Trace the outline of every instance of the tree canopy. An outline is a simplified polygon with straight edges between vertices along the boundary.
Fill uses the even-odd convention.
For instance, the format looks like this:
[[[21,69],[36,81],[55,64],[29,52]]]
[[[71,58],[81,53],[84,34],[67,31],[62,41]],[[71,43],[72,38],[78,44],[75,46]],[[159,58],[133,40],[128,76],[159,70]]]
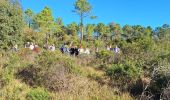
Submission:
[[[9,49],[10,46],[12,46],[17,43],[17,44],[21,44],[22,40],[23,20],[23,16],[22,12],[23,13],[20,5],[19,2],[14,0],[13,2],[7,0],[3,0],[4,2],[0,4],[0,23],[1,21],[0,28],[0,48],[5,49]]]
[[[80,27],[81,31],[80,29],[81,33],[81,38],[83,41],[84,31],[84,27],[83,22],[84,24],[84,18],[85,18],[91,15],[92,6],[90,4],[87,0],[77,0],[74,5],[75,7],[75,8],[74,12],[78,14],[80,17]]]
[[[150,26],[134,25],[121,25],[114,22],[107,23],[103,22],[97,23],[84,23],[84,18],[95,18],[95,16],[91,16],[92,7],[87,0],[76,0],[74,7],[74,12],[80,16],[80,23],[75,22],[67,23],[66,25],[64,17],[54,17],[51,9],[47,6],[43,8],[40,12],[35,12],[31,9],[23,10],[18,0],[1,0],[0,3],[0,100],[26,100],[24,99],[46,100],[67,99],[72,98],[76,99],[112,100],[131,100],[135,99],[146,100],[158,100],[156,99],[167,100],[170,98],[169,84],[170,80],[170,26],[167,24],[154,28]]]

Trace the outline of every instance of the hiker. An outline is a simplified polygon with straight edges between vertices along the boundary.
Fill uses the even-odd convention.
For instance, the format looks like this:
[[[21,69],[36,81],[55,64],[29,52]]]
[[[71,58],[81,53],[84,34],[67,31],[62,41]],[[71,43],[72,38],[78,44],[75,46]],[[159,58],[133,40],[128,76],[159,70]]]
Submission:
[[[30,46],[30,42],[28,42],[25,44],[25,48],[29,48]]]
[[[32,42],[29,47],[30,50],[33,50],[34,48],[34,44]]]
[[[120,60],[120,49],[116,44],[116,47],[114,49],[115,54],[114,57],[114,63],[118,63]]]
[[[65,50],[66,54],[68,54],[70,53],[70,50],[68,46],[69,45],[65,45],[66,52]]]
[[[34,44],[34,48],[33,51],[37,53],[41,52],[40,51],[40,49],[38,45],[36,44]]]
[[[71,45],[70,51],[70,55],[74,55],[75,51],[75,48],[72,46]]]
[[[55,45],[54,44],[50,46],[50,51],[55,51]]]
[[[66,44],[62,45],[60,49],[63,54],[66,52],[66,46],[65,45]]]
[[[109,47],[111,52],[113,49],[111,45]]]
[[[60,50],[63,54],[64,52],[63,50],[64,46],[63,44],[60,48]]]
[[[79,51],[77,47],[78,46],[75,46],[74,51],[75,56],[78,56],[79,55]]]
[[[107,45],[106,49],[109,51],[113,50],[112,49],[112,46],[110,45],[111,46]]]
[[[110,47],[108,46],[105,48],[109,51],[110,51]]]
[[[18,50],[18,45],[17,44],[13,46],[12,51],[17,52]]]
[[[81,45],[80,48],[78,50],[80,54],[83,54],[84,52],[84,50]]]
[[[114,52],[116,53],[120,53],[120,48],[116,45],[115,49],[114,47]]]
[[[89,55],[90,53],[90,51],[88,47],[86,48],[84,53]]]

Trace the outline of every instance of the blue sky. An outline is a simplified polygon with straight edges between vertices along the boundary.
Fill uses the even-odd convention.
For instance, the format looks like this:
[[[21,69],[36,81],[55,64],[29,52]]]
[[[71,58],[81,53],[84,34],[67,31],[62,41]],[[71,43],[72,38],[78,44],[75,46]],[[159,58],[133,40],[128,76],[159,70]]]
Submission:
[[[86,19],[85,20],[86,23],[97,23],[102,22],[106,24],[107,24],[111,22],[118,23],[122,25],[128,24],[131,25],[139,25],[156,27],[157,26],[161,26],[165,23],[170,25],[170,0],[88,0],[91,4],[93,7],[93,15],[96,15],[98,18],[94,20]],[[58,17],[62,17],[64,23],[67,24],[73,22],[73,21],[78,23],[79,21],[79,17],[75,14],[71,12],[74,8],[73,4],[77,0],[21,0],[23,9],[26,10],[24,9],[30,8],[36,13],[40,12],[45,6],[47,6],[51,8],[53,12],[53,16],[56,18]]]

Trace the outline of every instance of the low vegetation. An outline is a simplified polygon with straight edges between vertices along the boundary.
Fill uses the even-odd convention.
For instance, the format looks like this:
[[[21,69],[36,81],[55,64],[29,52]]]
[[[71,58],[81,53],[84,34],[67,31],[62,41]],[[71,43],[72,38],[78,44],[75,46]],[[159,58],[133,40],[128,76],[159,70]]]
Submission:
[[[3,1],[0,5],[0,81],[0,99],[5,100],[127,100],[138,99],[142,100],[161,99],[169,99],[170,67],[169,69],[170,61],[170,27],[166,24],[153,30],[151,27],[145,27],[138,25],[133,26],[127,25],[122,27],[118,24],[113,24],[113,23],[106,25],[102,23],[91,25],[92,24],[84,25],[78,25],[74,22],[68,25],[64,25],[61,18],[57,18],[54,22],[50,8],[46,7],[38,14],[34,14],[31,9],[27,9],[24,14],[21,8],[20,3],[16,0],[1,0]],[[77,57],[61,53],[59,48],[64,43],[76,46],[88,47],[91,51],[89,55],[83,54],[76,56]],[[32,50],[23,47],[26,42],[31,42],[35,43],[39,46],[36,50]],[[116,53],[112,51],[106,50],[106,46],[110,45],[113,49],[117,45],[120,49],[120,53]],[[44,44],[50,45],[54,44],[57,50],[53,51],[44,49]],[[18,51],[11,50],[16,43],[19,49]],[[75,5],[77,13],[81,9],[81,5]],[[78,3],[86,2],[86,0],[77,0]],[[91,10],[91,6],[86,6],[90,8],[85,13],[89,12]],[[78,35],[81,31],[81,42]],[[83,32],[83,26],[86,32]],[[97,32],[97,35],[93,34]]]

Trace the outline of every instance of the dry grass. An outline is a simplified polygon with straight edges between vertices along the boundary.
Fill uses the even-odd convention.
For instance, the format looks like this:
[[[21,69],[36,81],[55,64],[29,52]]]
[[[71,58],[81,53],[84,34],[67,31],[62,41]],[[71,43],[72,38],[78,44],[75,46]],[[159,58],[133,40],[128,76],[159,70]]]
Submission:
[[[71,89],[68,91],[62,91],[57,93],[53,93],[53,99],[56,100],[132,100],[132,99],[129,94],[124,93],[126,94],[118,95],[116,94],[117,90],[116,89],[112,89],[110,88],[106,85],[102,86],[97,83],[96,81],[90,80],[88,78],[84,77],[73,76],[75,77],[71,79]]]
[[[102,84],[102,86],[98,80],[98,79],[103,80],[105,79],[105,74],[103,71],[97,70],[94,68],[86,65],[90,61],[85,62],[85,58],[83,61],[83,65],[82,62],[77,63],[77,59],[79,58],[75,58],[64,55],[62,55],[62,56],[74,61],[80,69],[82,71],[82,75],[70,74],[67,86],[68,85],[69,86],[68,89],[61,90],[57,92],[50,93],[52,100],[132,100],[132,98],[128,93],[120,94],[119,90],[115,88],[116,89],[114,89],[110,87],[106,84]],[[18,80],[14,79],[13,79],[0,90],[0,100],[25,100],[27,93],[33,88],[29,86]],[[33,59],[31,58],[36,56],[31,56],[32,54],[29,56],[27,56],[27,52],[26,54],[24,50],[19,56],[24,55],[29,58],[23,58],[23,60],[29,60],[33,64],[35,59]],[[6,57],[5,60],[0,61],[0,65],[4,66],[4,62],[8,61],[8,57]],[[0,66],[0,72],[3,72],[3,70]],[[23,64],[24,61],[22,61],[18,62]],[[1,57],[0,57],[0,59],[5,59]],[[79,61],[81,61],[81,59],[78,60]],[[61,56],[60,53],[59,56]]]

